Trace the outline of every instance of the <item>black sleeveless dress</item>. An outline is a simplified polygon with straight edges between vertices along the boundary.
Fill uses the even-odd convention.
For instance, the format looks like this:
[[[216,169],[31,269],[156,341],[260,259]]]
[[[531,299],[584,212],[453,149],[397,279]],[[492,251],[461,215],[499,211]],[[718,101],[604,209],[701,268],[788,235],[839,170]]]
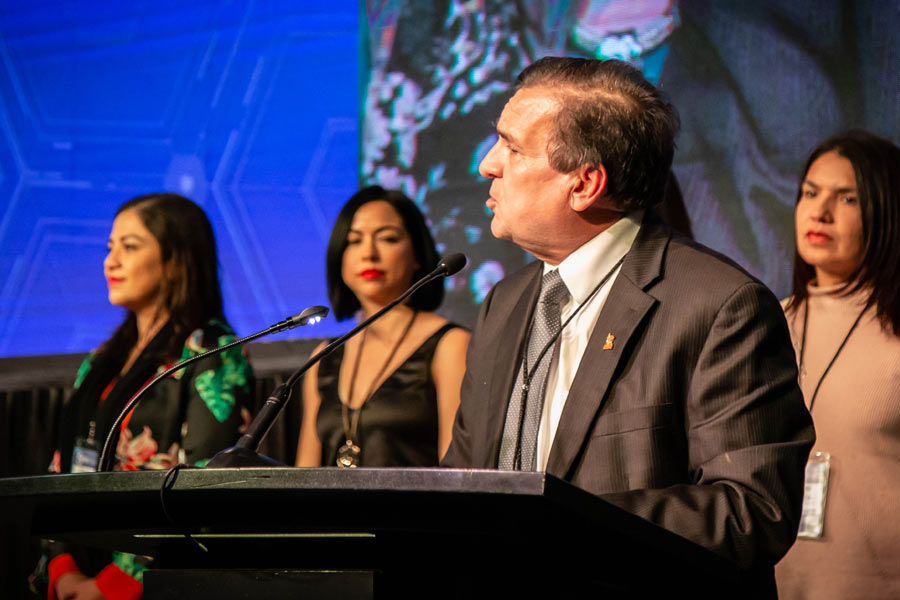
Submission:
[[[438,343],[446,332],[459,326],[448,322],[426,340],[418,349],[387,378],[362,407],[359,418],[355,443],[361,448],[359,467],[419,467],[438,466],[438,415],[435,386],[431,374],[431,363]],[[322,466],[336,466],[337,452],[346,440],[343,428],[341,405],[338,393],[338,383],[343,351],[343,346],[319,362],[318,387],[321,402],[317,417],[316,429],[322,445]]]

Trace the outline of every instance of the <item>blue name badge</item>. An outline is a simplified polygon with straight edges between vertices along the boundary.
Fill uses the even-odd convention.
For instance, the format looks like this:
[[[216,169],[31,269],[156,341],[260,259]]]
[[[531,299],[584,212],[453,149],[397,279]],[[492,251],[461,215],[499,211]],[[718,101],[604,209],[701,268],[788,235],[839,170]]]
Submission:
[[[70,472],[73,473],[83,473],[96,472],[99,457],[99,453],[95,442],[82,438],[78,438],[74,447]]]

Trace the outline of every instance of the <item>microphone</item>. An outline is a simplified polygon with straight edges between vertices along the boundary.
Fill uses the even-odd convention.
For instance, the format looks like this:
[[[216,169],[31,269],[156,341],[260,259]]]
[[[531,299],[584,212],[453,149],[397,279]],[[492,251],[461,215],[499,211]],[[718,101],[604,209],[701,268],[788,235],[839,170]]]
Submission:
[[[110,470],[114,453],[109,451],[113,442],[117,440],[121,423],[148,390],[158,382],[174,372],[206,357],[217,354],[231,348],[264,336],[305,325],[318,323],[328,314],[329,308],[322,306],[312,306],[295,315],[289,317],[259,332],[234,341],[228,344],[207,351],[179,362],[158,375],[138,390],[128,401],[117,417],[104,443],[98,464],[98,471],[105,471]]]
[[[433,271],[416,282],[400,296],[392,301],[344,335],[332,341],[320,351],[311,357],[283,383],[276,387],[245,433],[234,446],[218,453],[207,463],[206,468],[287,466],[266,456],[257,454],[256,450],[291,397],[293,386],[305,372],[322,359],[424,286],[441,277],[455,274],[466,265],[467,259],[462,253],[456,253],[443,258]]]
[[[466,265],[467,261],[465,255],[461,253],[454,253],[442,259],[438,265],[437,270],[443,269],[442,275],[446,276],[451,276],[458,272]]]

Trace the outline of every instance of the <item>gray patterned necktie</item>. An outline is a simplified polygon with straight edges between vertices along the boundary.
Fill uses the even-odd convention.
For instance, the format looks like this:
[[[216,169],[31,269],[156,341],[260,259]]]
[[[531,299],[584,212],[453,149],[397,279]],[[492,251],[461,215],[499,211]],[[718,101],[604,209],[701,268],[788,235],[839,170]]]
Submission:
[[[535,459],[538,433],[541,417],[548,373],[555,349],[549,349],[540,357],[542,350],[559,334],[560,326],[561,305],[569,298],[569,293],[557,270],[553,269],[543,276],[540,296],[536,307],[525,355],[517,375],[508,407],[499,456],[499,468],[503,470],[515,470],[530,471],[535,470]],[[521,447],[517,444],[521,427]],[[517,448],[521,457],[517,461]],[[524,403],[524,419],[521,417]]]

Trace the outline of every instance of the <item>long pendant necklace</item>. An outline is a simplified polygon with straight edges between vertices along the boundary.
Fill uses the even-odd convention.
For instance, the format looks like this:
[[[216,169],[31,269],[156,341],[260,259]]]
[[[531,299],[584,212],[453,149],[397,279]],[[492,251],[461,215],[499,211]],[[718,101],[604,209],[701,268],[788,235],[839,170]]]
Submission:
[[[367,335],[368,329],[364,330],[352,372],[347,402],[341,401],[342,420],[345,443],[338,449],[336,462],[337,466],[344,468],[355,468],[359,466],[361,454],[361,448],[357,442],[358,424],[361,411],[367,400],[373,395],[382,376],[393,359],[402,343],[409,333],[417,316],[418,311],[414,310],[412,315],[401,335],[395,343],[386,360],[372,381],[358,408],[351,409],[347,406],[353,399],[356,380]]]

